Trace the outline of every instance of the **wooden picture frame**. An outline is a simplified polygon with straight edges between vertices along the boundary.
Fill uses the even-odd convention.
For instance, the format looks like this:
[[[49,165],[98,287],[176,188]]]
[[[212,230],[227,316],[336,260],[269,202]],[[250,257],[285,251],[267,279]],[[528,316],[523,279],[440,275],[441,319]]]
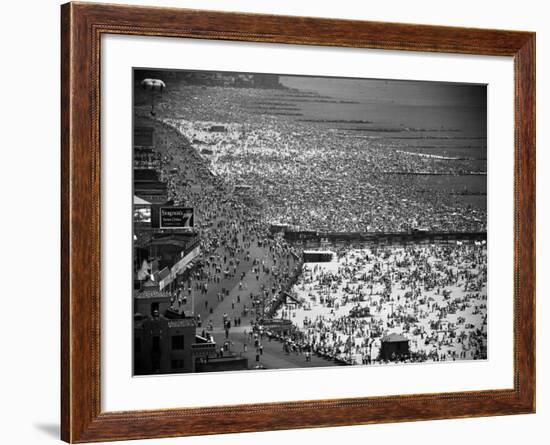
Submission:
[[[535,33],[312,18],[82,3],[68,3],[61,7],[61,111],[61,172],[61,236],[61,314],[61,438],[70,443],[316,427],[529,413],[535,412]],[[514,389],[273,403],[125,412],[102,412],[100,401],[100,180],[100,39],[103,34],[116,34],[244,41],[486,55],[513,56],[515,71],[514,276]]]

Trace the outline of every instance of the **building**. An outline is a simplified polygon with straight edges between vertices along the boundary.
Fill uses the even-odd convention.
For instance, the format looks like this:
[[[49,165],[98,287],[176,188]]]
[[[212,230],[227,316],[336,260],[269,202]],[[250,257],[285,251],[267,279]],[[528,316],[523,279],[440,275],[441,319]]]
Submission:
[[[249,73],[223,72],[218,71],[214,72],[210,71],[187,71],[181,70],[168,73],[162,71],[162,80],[169,86],[174,82],[183,82],[190,85],[217,86],[222,86],[240,88],[264,88],[277,89],[282,87],[278,74]],[[137,85],[146,77],[159,78],[161,72],[154,70],[136,70],[134,73],[134,84]]]
[[[194,366],[192,352],[192,346],[195,334],[195,318],[184,313],[177,314],[170,311],[171,299],[169,294],[159,291],[158,284],[152,281],[148,281],[141,292],[134,293],[134,374],[138,375],[159,373],[194,372]]]
[[[134,148],[153,148],[154,144],[154,127],[136,125],[134,128],[133,137],[133,144]]]
[[[133,161],[134,169],[140,169],[147,170],[145,169],[159,170],[161,166],[161,157],[160,153],[156,152],[152,148],[144,147],[134,147],[134,156]]]
[[[180,313],[171,309],[171,299],[170,294],[160,291],[158,284],[153,281],[147,281],[142,291],[134,293],[134,375],[140,375],[196,372],[196,364],[216,357],[216,343],[196,335],[196,324],[195,317],[185,312]]]
[[[322,251],[323,250],[303,250],[303,259],[305,263],[310,262],[314,263],[325,262],[331,262],[334,256],[334,252],[326,250]]]
[[[168,201],[168,187],[166,182],[160,181],[157,170],[149,169],[134,169],[134,176],[133,180],[134,186],[134,195],[135,195],[152,204],[162,204]]]
[[[153,127],[142,125],[136,125],[133,134],[133,146],[134,150],[133,157],[134,169],[145,169],[159,170],[161,167],[161,154],[154,149],[156,140],[155,132]]]
[[[133,205],[133,221],[135,227],[144,228],[150,227],[151,223],[151,203],[135,195],[134,194]]]
[[[253,83],[254,87],[259,88],[265,88],[274,89],[281,88],[280,80],[279,75],[275,74],[254,74]]]
[[[134,271],[135,289],[141,289],[150,277],[159,287],[159,291],[172,290],[187,278],[187,272],[191,270],[200,256],[200,244],[198,235],[190,232],[160,231],[152,233],[147,237],[142,237],[140,242],[134,241]]]
[[[394,361],[409,355],[409,340],[402,335],[393,333],[386,336],[381,339],[381,346],[379,359],[381,360]]]
[[[248,370],[248,359],[245,357],[241,357],[234,355],[223,355],[214,358],[210,358],[198,361],[196,364],[196,372],[210,372],[231,371]]]
[[[286,336],[290,334],[294,328],[291,319],[275,318],[271,318],[269,319],[262,319],[260,322],[260,330],[267,332],[271,336]]]
[[[134,194],[146,201],[150,203],[165,203],[168,199],[168,188],[166,183],[161,181],[159,177],[159,172],[162,165],[162,158],[160,153],[155,150],[156,137],[155,132],[153,127],[136,125],[134,129],[133,138],[133,146],[134,150],[133,157],[133,172]]]

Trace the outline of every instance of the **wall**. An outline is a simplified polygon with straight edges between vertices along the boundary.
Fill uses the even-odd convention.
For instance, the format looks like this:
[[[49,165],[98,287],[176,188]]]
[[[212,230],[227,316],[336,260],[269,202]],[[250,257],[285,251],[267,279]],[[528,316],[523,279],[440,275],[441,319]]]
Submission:
[[[3,298],[17,298],[26,313],[25,324],[34,329],[18,330],[19,316],[3,316],[1,380],[2,442],[11,444],[28,443],[38,445],[57,442],[59,402],[59,35],[59,0],[29,0],[5,2],[2,9],[2,56],[1,83],[2,147],[11,159],[4,163],[0,180],[6,183],[2,200],[3,215],[11,216],[2,220],[2,272],[9,286],[3,286]],[[543,167],[550,164],[549,147],[550,94],[548,81],[550,64],[550,30],[546,2],[533,0],[513,1],[464,1],[458,2],[426,1],[360,2],[352,0],[328,1],[258,0],[131,0],[129,3],[299,15],[313,15],[401,22],[533,30],[537,32],[538,122],[538,227],[550,217],[548,200],[545,195],[550,191],[550,180]],[[550,365],[545,349],[550,340],[550,323],[545,322],[550,313],[547,297],[550,286],[543,273],[550,265],[550,245],[548,231],[539,230],[538,235],[538,411],[536,415],[365,426],[149,441],[148,443],[204,444],[221,445],[229,444],[324,443],[341,443],[474,444],[487,442],[505,445],[524,441],[535,444],[547,443],[546,433],[550,417],[549,385]],[[26,249],[21,247],[22,241],[32,247],[43,259],[27,267]],[[20,189],[10,193],[15,183]]]

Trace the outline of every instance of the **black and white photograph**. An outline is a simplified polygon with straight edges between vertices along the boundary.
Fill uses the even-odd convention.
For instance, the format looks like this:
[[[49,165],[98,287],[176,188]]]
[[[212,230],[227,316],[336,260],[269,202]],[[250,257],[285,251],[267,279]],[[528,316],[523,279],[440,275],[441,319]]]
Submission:
[[[133,311],[133,375],[145,375],[344,366],[381,366],[487,360],[487,86],[483,84],[453,83],[413,80],[321,77],[279,74],[133,68],[133,197]]]

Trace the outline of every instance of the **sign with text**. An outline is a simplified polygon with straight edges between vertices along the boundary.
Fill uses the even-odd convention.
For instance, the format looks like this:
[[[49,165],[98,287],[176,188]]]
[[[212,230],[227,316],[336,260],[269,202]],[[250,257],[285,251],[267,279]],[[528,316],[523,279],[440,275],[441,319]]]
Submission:
[[[160,207],[159,212],[159,228],[192,228],[194,225],[194,208],[176,207]]]

